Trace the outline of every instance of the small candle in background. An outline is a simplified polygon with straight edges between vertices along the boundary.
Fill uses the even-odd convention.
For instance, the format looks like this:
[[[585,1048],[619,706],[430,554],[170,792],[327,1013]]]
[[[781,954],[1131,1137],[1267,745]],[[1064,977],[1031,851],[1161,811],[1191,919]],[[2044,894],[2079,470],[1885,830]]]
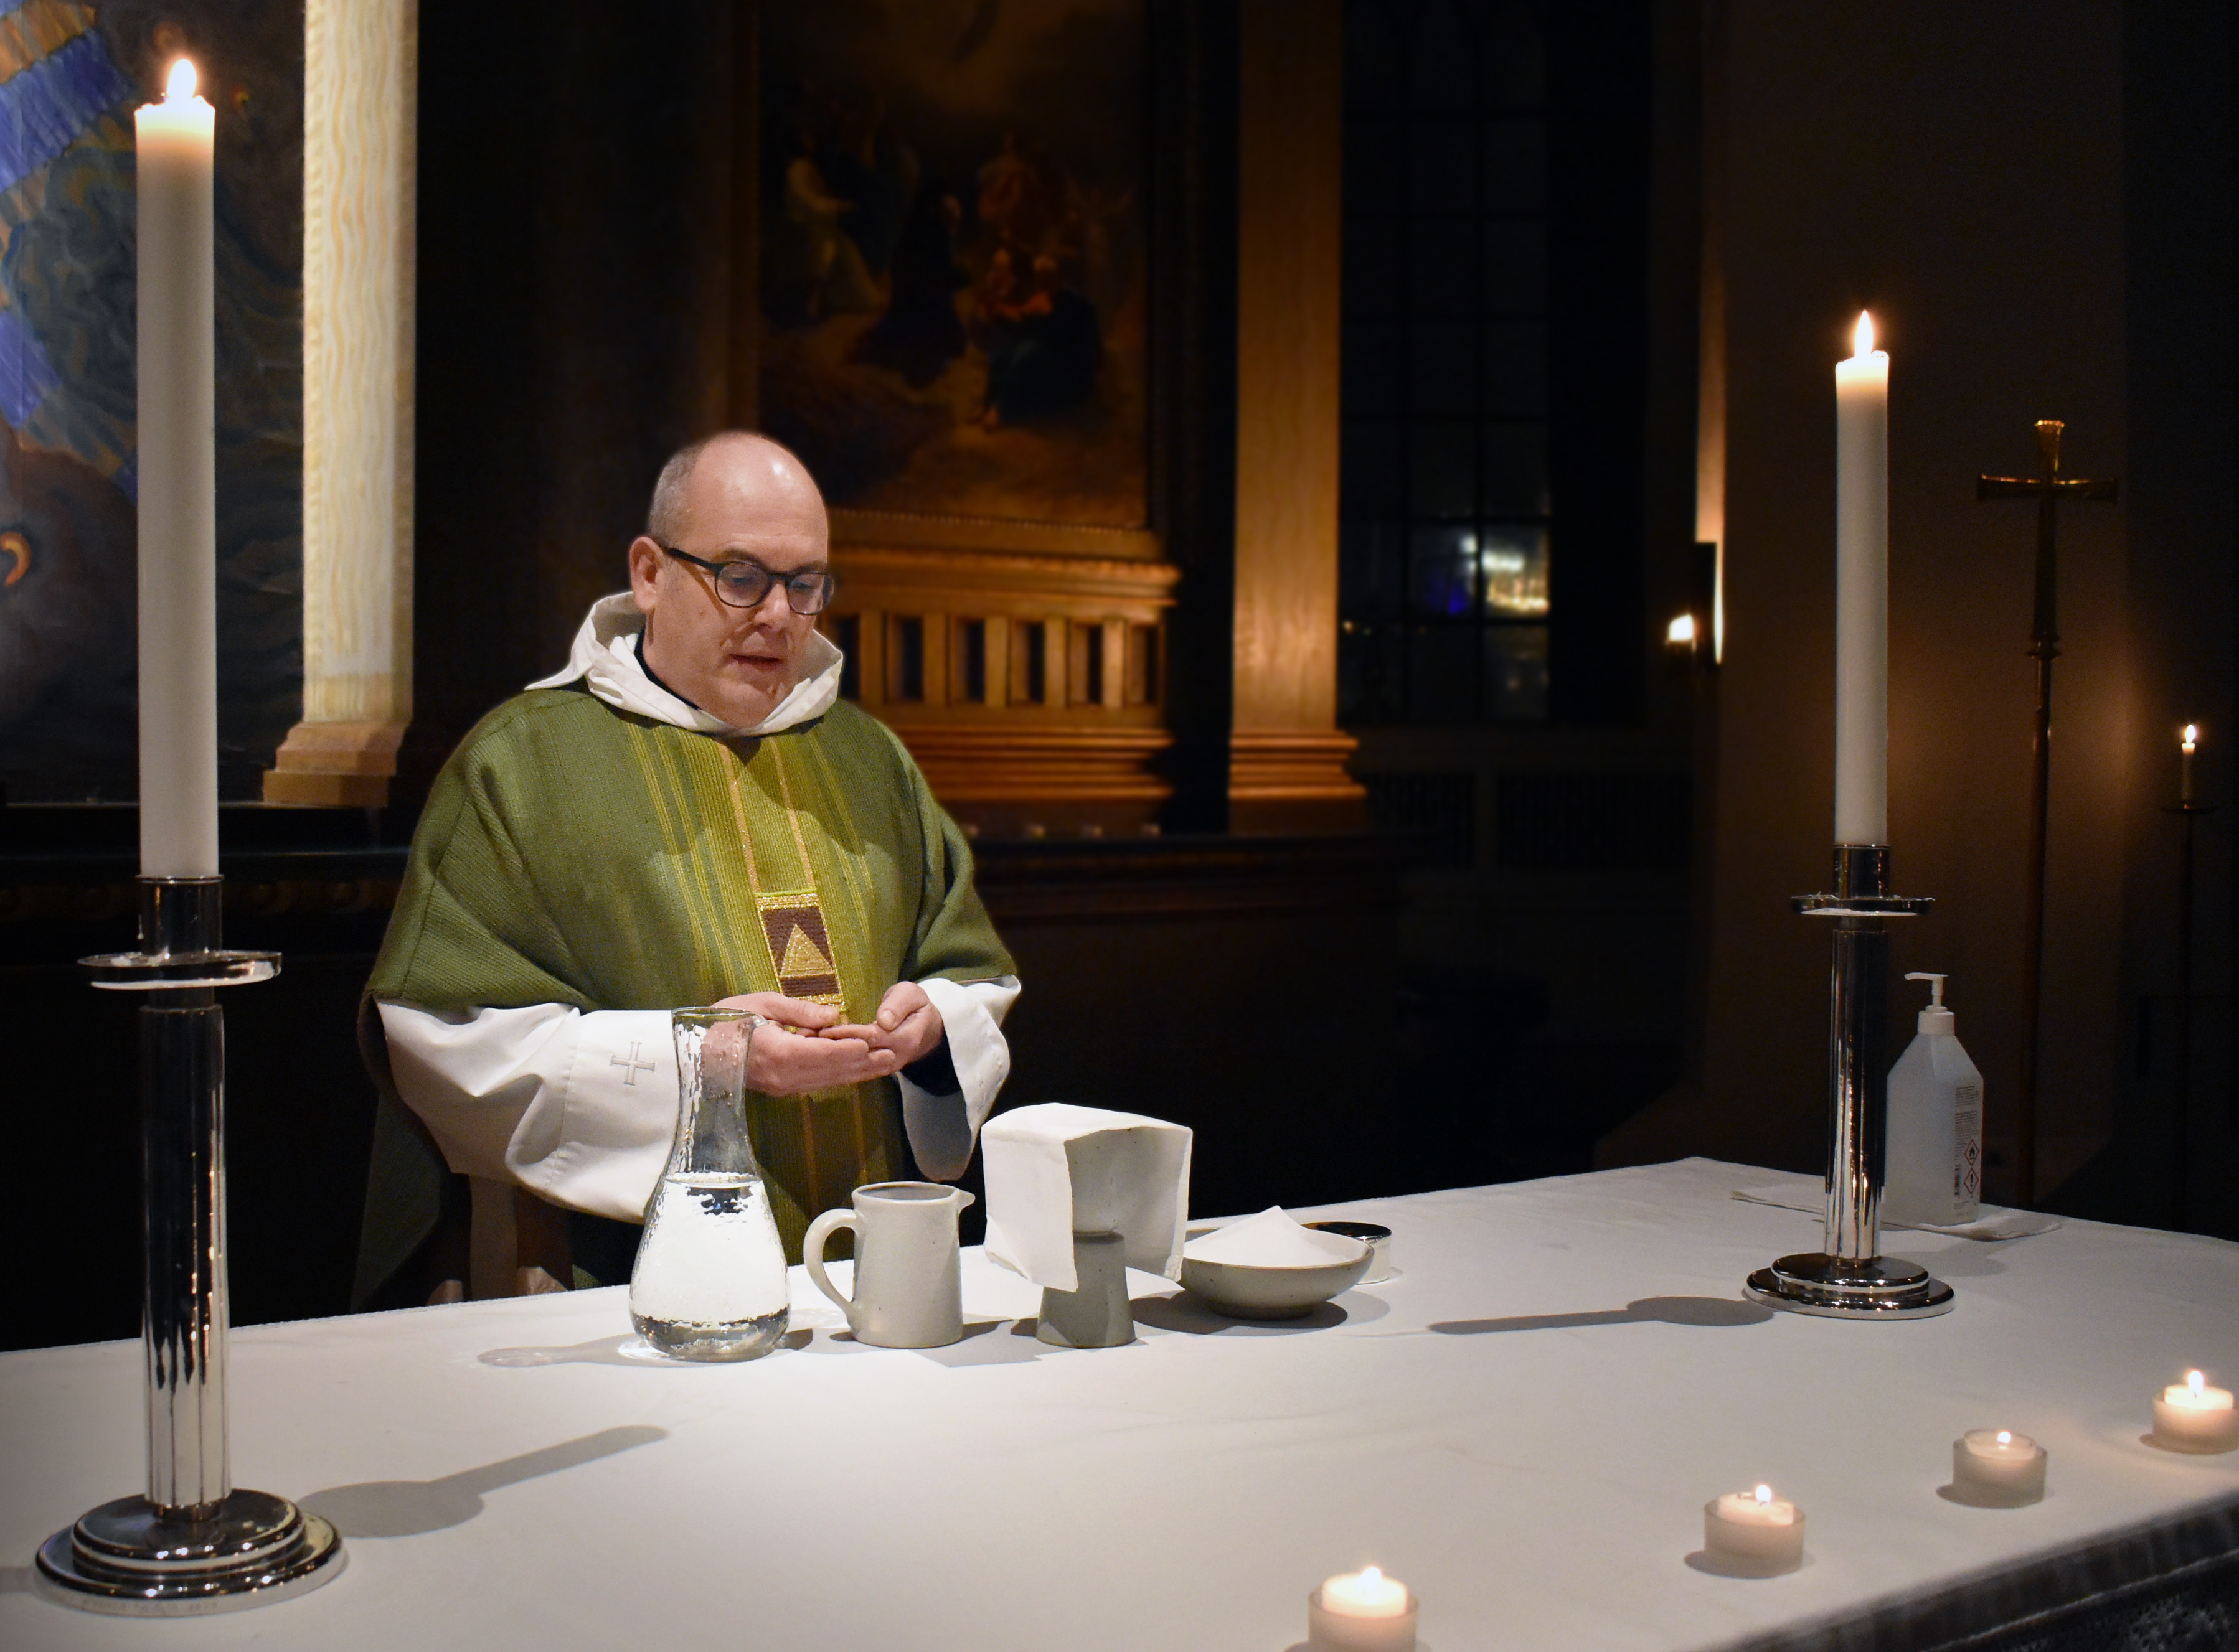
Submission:
[[[1308,1647],[1314,1652],[1415,1652],[1418,1603],[1403,1583],[1371,1566],[1358,1573],[1332,1576],[1308,1596]]]
[[[1801,1563],[1805,1530],[1804,1515],[1792,1502],[1776,1497],[1768,1485],[1759,1484],[1751,1491],[1727,1493],[1704,1506],[1704,1540],[1706,1551],[1724,1561],[1769,1574],[1795,1569]]]
[[[2208,1384],[2203,1371],[2192,1370],[2183,1383],[2169,1385],[2154,1403],[2153,1443],[2169,1450],[2196,1453],[2217,1453],[2239,1448],[2239,1411],[2235,1411],[2232,1390]]]
[[[2198,741],[2197,725],[2187,724],[2183,729],[2180,745],[2181,759],[2181,802],[2189,806],[2196,801],[2195,781],[2195,760]]]
[[[2009,1430],[1975,1430],[1967,1431],[1953,1446],[1953,1488],[1963,1494],[1963,1500],[2003,1506],[2017,1506],[2041,1501],[2045,1494],[2047,1452],[2032,1439]]]

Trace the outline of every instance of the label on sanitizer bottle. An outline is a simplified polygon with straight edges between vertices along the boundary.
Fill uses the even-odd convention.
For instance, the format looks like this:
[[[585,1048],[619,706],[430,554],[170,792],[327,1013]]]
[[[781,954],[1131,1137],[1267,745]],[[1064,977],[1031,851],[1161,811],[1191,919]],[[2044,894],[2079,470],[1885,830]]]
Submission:
[[[1955,1174],[1954,1198],[1964,1205],[1978,1203],[1981,1194],[1983,1162],[1981,1131],[1983,1111],[1982,1091],[1979,1085],[1961,1084],[1954,1090]]]

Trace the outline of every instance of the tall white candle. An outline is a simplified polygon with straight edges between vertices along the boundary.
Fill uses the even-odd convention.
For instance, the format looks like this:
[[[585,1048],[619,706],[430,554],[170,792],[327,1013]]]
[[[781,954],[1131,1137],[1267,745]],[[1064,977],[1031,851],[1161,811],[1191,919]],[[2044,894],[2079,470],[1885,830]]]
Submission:
[[[183,58],[172,66],[165,99],[136,110],[138,447],[138,667],[141,869],[143,877],[210,877],[218,874],[215,614],[215,375],[212,206],[214,109],[196,94],[195,68]]]
[[[1887,842],[1887,422],[1889,357],[1875,348],[1870,315],[1862,312],[1856,333],[1855,355],[1835,365],[1837,406],[1837,640],[1836,663],[1837,739],[1835,841],[1839,844],[1879,844]]]
[[[2197,748],[2198,736],[2196,725],[2189,724],[2184,726],[2180,745],[2181,766],[2181,802],[2189,805],[2195,803],[2194,761]]]

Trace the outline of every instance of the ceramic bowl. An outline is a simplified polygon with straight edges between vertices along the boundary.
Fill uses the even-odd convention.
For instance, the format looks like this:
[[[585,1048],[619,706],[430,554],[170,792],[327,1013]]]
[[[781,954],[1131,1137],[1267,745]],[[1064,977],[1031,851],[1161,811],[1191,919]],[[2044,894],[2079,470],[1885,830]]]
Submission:
[[[1395,1275],[1390,1263],[1391,1230],[1380,1224],[1343,1220],[1327,1220],[1303,1224],[1309,1229],[1359,1239],[1371,1246],[1372,1257],[1370,1270],[1359,1283],[1368,1284],[1385,1283]]]
[[[1277,1320],[1299,1317],[1359,1282],[1368,1271],[1374,1254],[1364,1242],[1359,1257],[1307,1266],[1271,1267],[1183,1258],[1180,1284],[1218,1311],[1231,1317],[1252,1320]]]

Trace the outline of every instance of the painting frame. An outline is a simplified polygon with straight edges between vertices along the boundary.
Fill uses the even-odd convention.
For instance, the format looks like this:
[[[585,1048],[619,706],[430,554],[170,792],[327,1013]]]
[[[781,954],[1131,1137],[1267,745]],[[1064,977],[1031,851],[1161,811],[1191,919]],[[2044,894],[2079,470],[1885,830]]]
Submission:
[[[1186,497],[1196,493],[1175,463],[1177,426],[1188,421],[1186,387],[1204,376],[1180,347],[1203,332],[1186,273],[1201,260],[1203,236],[1186,203],[1202,205],[1206,142],[1200,122],[1178,117],[1208,58],[1206,25],[1174,0],[1049,0],[1053,11],[1084,4],[1130,11],[1141,41],[1140,68],[1130,91],[1141,122],[1139,208],[1141,311],[1139,471],[1142,503],[1136,521],[1115,522],[1044,501],[1007,512],[937,504],[858,503],[842,493],[829,502],[834,552],[854,547],[993,552],[1144,561],[1165,561]],[[784,65],[773,63],[770,20],[781,0],[761,0],[747,10],[738,67],[744,117],[737,123],[732,390],[732,421],[785,438],[765,389],[774,329],[765,311],[767,235],[776,164],[768,137],[775,121],[767,89]]]

